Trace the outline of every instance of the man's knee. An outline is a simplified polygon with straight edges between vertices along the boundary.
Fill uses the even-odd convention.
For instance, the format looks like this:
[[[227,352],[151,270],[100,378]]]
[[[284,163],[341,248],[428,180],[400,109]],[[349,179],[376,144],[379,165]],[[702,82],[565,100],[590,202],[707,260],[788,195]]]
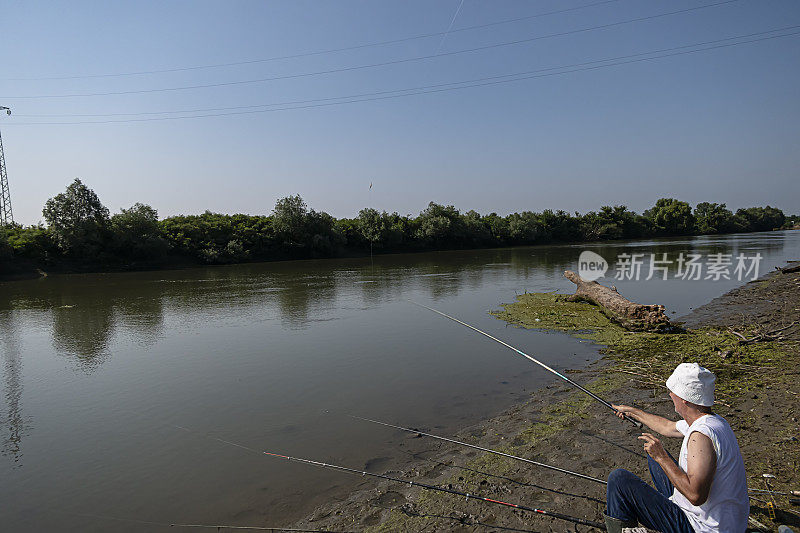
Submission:
[[[616,469],[610,473],[608,480],[607,491],[608,499],[624,494],[634,481],[639,479],[638,477],[632,473],[624,469]]]
[[[608,486],[610,487],[614,486],[615,487],[626,485],[632,480],[637,479],[637,476],[630,472],[624,469],[615,469],[610,473],[608,480]]]

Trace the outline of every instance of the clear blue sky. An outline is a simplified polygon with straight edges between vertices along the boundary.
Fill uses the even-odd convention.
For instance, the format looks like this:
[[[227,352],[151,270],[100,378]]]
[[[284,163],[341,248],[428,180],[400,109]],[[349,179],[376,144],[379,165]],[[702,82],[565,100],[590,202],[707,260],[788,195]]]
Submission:
[[[126,120],[180,115],[119,115],[103,117],[50,117],[33,115],[119,114],[223,108],[329,98],[442,84],[565,66],[746,35],[800,25],[800,1],[740,0],[697,10],[574,33],[578,30],[717,3],[721,0],[633,1],[564,0],[310,1],[3,2],[0,41],[0,105],[12,107],[14,115],[0,117],[15,218],[26,225],[40,221],[43,203],[79,176],[114,213],[138,201],[154,206],[161,216],[213,212],[267,214],[278,197],[300,193],[310,206],[343,218],[366,206],[416,215],[431,200],[485,213],[544,209],[589,210],[620,202],[641,213],[659,197],[725,202],[732,208],[769,204],[800,214],[800,35],[639,62],[478,87],[354,103],[255,113],[176,120],[53,125],[32,123]],[[231,66],[129,76],[40,79],[139,72],[241,62],[314,52],[442,32],[459,29],[581,6],[590,7],[470,30],[354,50]],[[439,54],[432,58],[340,72],[190,90],[162,89],[316,73]],[[519,40],[526,42],[457,54],[452,52]],[[781,34],[777,32],[708,45],[712,46]],[[99,96],[104,92],[159,91]],[[531,38],[566,32],[570,34],[535,40]]]

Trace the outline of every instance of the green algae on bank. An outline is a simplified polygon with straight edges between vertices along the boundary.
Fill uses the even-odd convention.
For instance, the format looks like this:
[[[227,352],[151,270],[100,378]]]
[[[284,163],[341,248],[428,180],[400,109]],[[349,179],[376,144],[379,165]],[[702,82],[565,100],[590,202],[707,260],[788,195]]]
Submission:
[[[530,293],[518,296],[516,302],[502,305],[502,310],[492,313],[498,318],[520,327],[561,331],[606,346],[602,351],[618,363],[614,368],[608,368],[605,372],[620,372],[638,376],[640,384],[647,387],[661,387],[676,365],[682,362],[697,362],[717,374],[717,393],[723,400],[741,391],[757,387],[764,383],[765,373],[783,368],[791,354],[785,345],[775,341],[771,341],[740,345],[738,338],[726,328],[706,327],[670,333],[630,332],[612,322],[592,304],[566,301],[565,296],[549,293]]]

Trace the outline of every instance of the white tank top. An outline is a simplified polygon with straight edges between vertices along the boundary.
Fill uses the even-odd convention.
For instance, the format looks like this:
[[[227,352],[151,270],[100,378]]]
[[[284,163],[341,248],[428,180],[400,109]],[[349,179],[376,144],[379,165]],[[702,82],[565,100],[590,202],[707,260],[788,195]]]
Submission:
[[[730,426],[725,419],[717,415],[704,415],[689,426],[685,420],[678,421],[675,428],[684,435],[678,464],[685,472],[687,469],[687,457],[689,437],[693,432],[698,432],[710,438],[716,454],[716,469],[707,501],[699,506],[692,505],[687,498],[676,489],[670,499],[684,511],[696,533],[743,533],[747,528],[749,512],[749,502],[746,477],[743,459],[735,436]]]

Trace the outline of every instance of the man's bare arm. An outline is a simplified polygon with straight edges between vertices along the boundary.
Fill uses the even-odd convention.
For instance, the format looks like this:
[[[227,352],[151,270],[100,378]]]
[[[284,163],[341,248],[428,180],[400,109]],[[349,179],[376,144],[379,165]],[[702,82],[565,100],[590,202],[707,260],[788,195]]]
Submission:
[[[694,505],[699,506],[707,501],[710,490],[716,470],[716,454],[711,439],[702,433],[694,432],[690,435],[687,450],[687,469],[685,473],[664,451],[659,442],[646,449],[653,459],[656,460],[676,489],[681,493]]]
[[[648,427],[666,437],[683,437],[682,433],[676,429],[676,422],[660,416],[646,412],[640,409],[624,405],[612,405],[617,411],[618,417],[623,418],[622,415],[626,415],[648,426]]]

